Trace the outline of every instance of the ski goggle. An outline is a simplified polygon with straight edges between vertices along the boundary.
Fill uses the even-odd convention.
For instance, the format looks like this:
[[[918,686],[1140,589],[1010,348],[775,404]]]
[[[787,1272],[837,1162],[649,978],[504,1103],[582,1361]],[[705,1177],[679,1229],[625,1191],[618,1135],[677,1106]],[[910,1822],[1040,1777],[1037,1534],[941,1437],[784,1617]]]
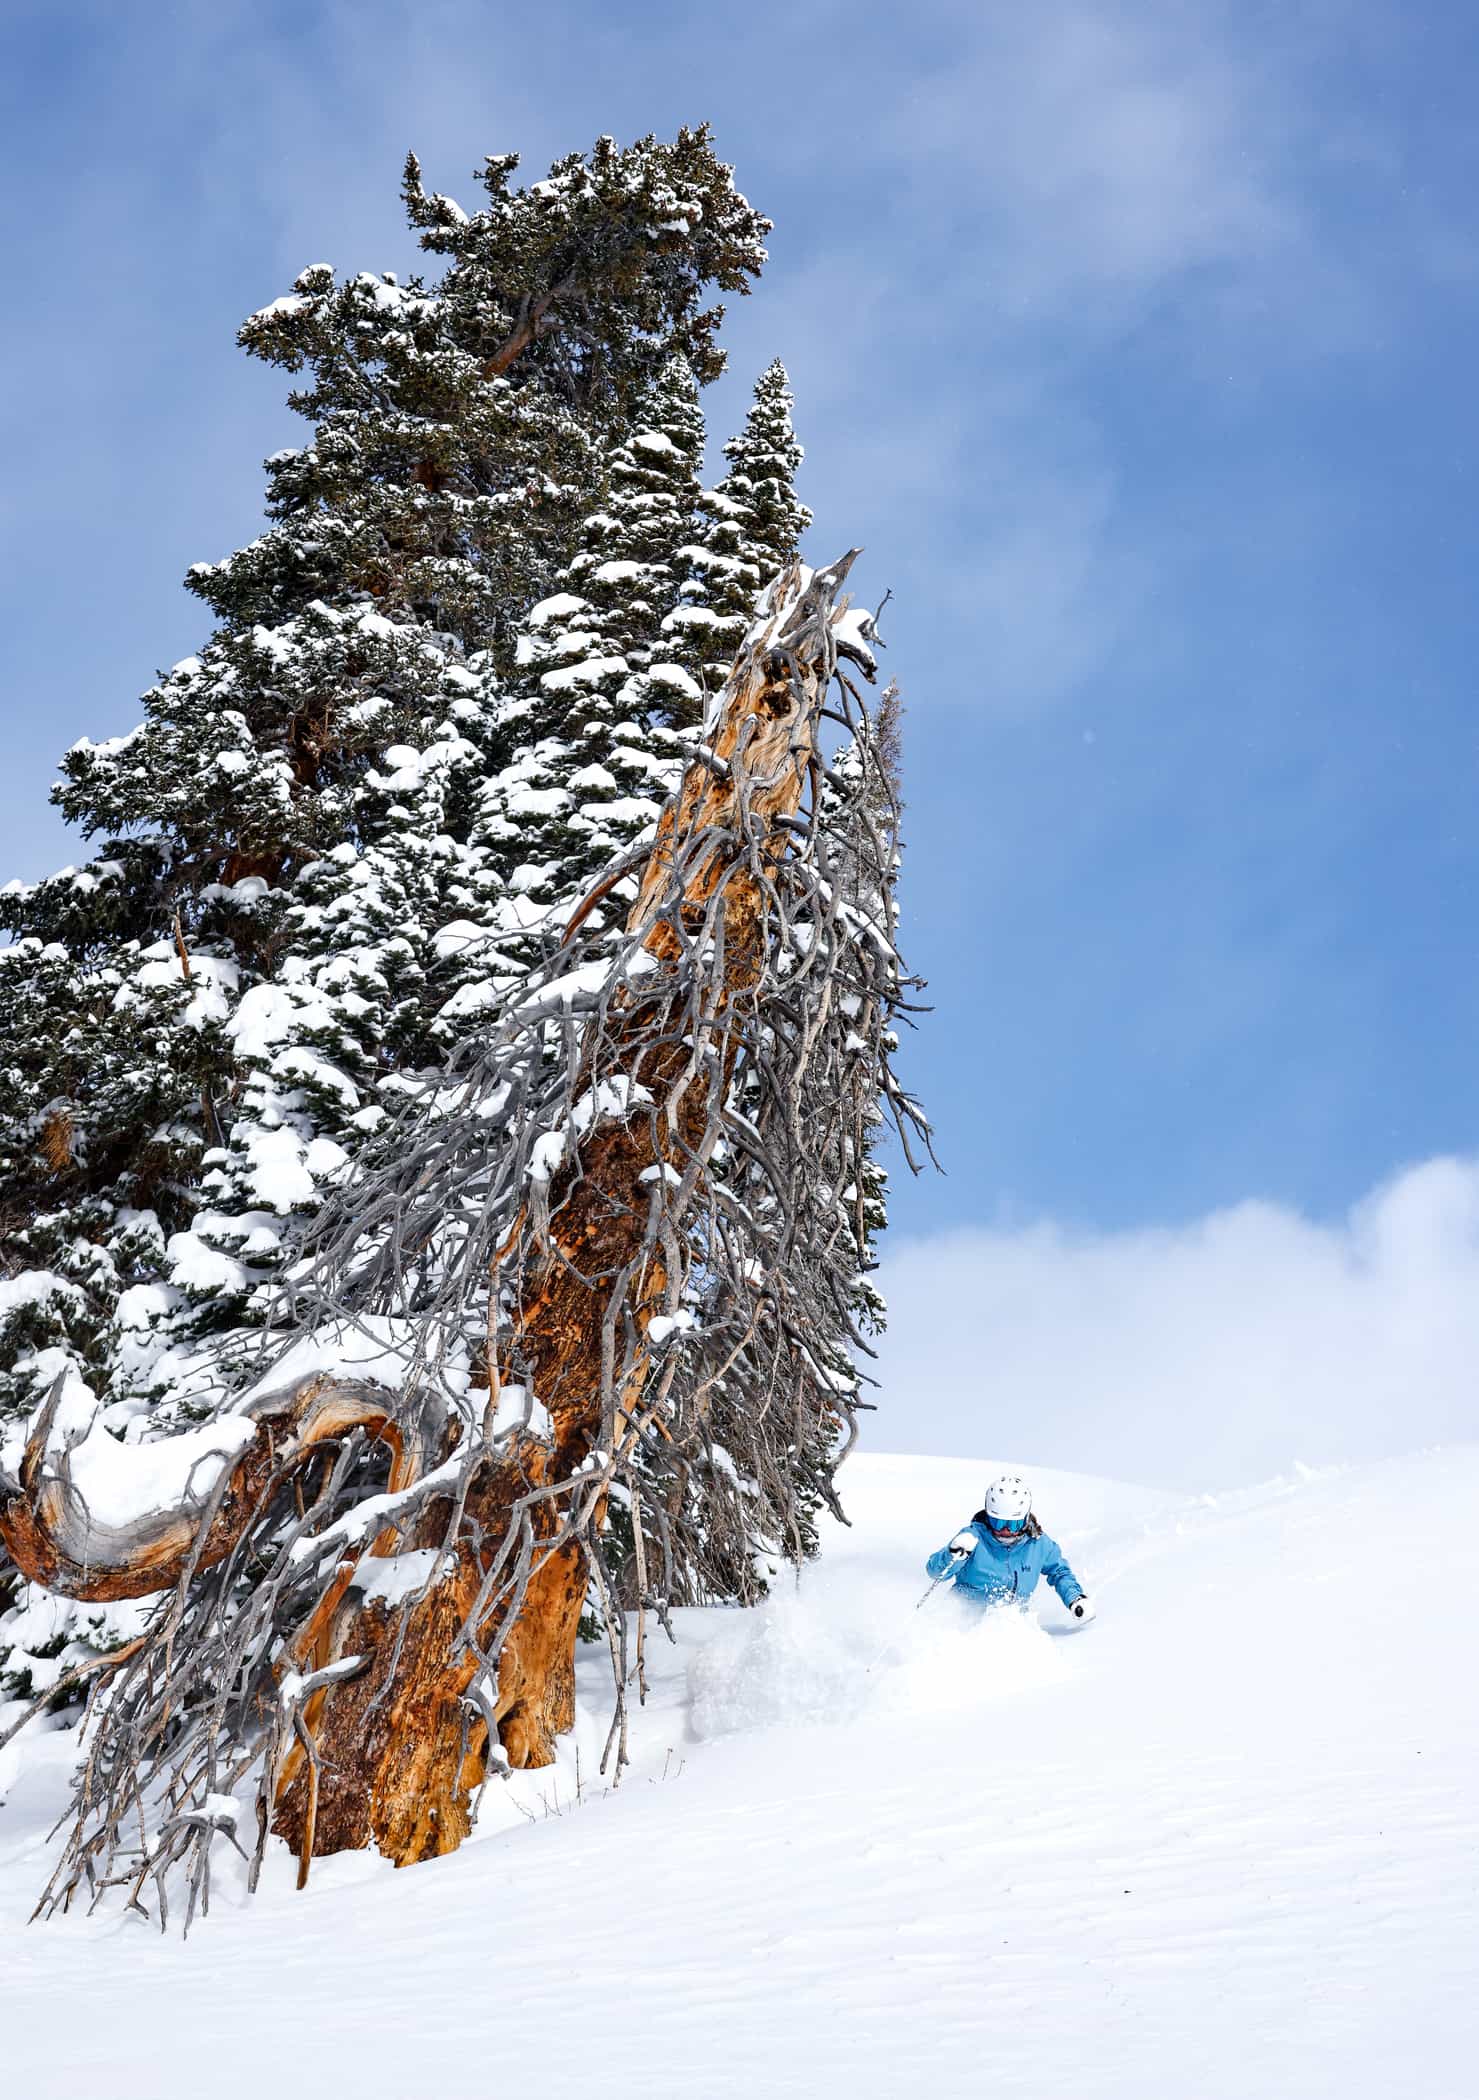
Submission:
[[[996,1519],[988,1517],[988,1526],[994,1534],[1011,1536],[1020,1535],[1026,1531],[1029,1519],[1025,1517],[1018,1519]]]

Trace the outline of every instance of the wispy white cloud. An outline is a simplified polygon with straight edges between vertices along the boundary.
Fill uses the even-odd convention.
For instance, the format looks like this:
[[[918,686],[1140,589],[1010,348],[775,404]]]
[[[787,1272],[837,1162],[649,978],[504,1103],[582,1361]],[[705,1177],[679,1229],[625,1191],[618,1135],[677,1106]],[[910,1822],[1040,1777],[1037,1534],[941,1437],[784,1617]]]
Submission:
[[[1143,484],[1147,460],[1124,446],[1162,385],[1176,398],[1165,442],[1172,461],[1195,444],[1199,394],[1210,420],[1325,361],[1389,349],[1402,281],[1423,273],[1430,248],[1460,268],[1462,246],[1432,227],[1422,241],[1395,223],[1386,242],[1352,235],[1366,188],[1395,188],[1387,157],[1353,172],[1365,138],[1320,80],[1330,65],[1330,25],[1263,17],[1251,35],[1245,10],[1211,0],[1058,0],[1016,9],[924,0],[908,66],[889,82],[869,141],[891,176],[854,223],[829,224],[826,255],[778,275],[781,310],[799,333],[803,398],[828,460],[816,508],[864,520],[886,505],[905,545],[928,545],[942,612],[968,623],[977,677],[939,681],[935,692],[1008,715],[1049,706],[1113,673],[1115,653],[1136,628],[1176,629],[1175,574],[1211,554],[1211,534],[1228,526],[1223,507],[1166,515]]]
[[[1154,297],[1183,272],[1215,266],[1256,270],[1304,239],[1304,214],[1281,165],[1280,136],[1288,117],[1287,97],[1251,59],[1249,42],[1219,10],[1101,0],[1051,0],[1042,8],[961,10],[962,40],[933,74],[915,85],[888,128],[895,150],[932,178],[942,216],[968,234],[961,275],[976,267],[984,300],[1011,320],[1070,309],[1093,331],[1105,296]]]
[[[824,478],[812,497],[820,518],[858,519],[858,536],[928,549],[928,576],[889,578],[970,632],[973,671],[930,690],[1008,716],[1054,704],[1101,677],[1124,637],[1149,614],[1156,575],[1171,568],[1153,510],[1127,490],[1111,417],[1088,401],[1108,350],[1134,337],[1170,346],[1185,368],[1220,372],[1230,355],[1288,358],[1293,331],[1269,325],[1274,308],[1303,298],[1328,270],[1298,173],[1299,99],[1265,42],[1256,52],[1219,7],[1070,0],[1017,10],[938,4],[924,6],[910,67],[890,82],[870,144],[891,177],[857,222],[829,223],[827,246],[793,265],[783,249],[766,321],[784,330]]]
[[[1182,1227],[1085,1236],[1049,1224],[964,1230],[907,1243],[886,1260],[883,1281],[891,1306],[879,1417],[868,1433],[876,1447],[947,1453],[1009,1450],[1024,1460],[1195,1490],[1214,1490],[1307,1463],[1344,1462],[1479,1436],[1479,1160],[1443,1157],[1409,1169],[1374,1191],[1340,1221],[1322,1225],[1271,1203],[1247,1202]]]

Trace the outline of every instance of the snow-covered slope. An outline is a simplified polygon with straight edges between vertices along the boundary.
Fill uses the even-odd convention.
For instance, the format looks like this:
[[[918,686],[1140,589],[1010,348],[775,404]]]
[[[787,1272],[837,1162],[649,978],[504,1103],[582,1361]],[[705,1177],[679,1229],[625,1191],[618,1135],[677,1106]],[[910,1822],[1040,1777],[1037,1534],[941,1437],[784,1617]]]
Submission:
[[[9,2085],[40,2100],[97,2086],[122,2100],[361,2089],[413,2100],[446,2088],[644,2096],[914,2096],[988,2087],[1062,2100],[1400,2095],[1469,2100],[1479,2093],[1479,1687],[1473,1626],[1479,1587],[1479,1448],[1460,1449],[1191,1502],[1066,1475],[1038,1475],[1036,1502],[1102,1609],[1083,1633],[1044,1595],[1036,1618],[963,1619],[946,1593],[917,1610],[924,1555],[977,1506],[988,1464],[862,1456],[845,1475],[853,1530],[830,1535],[823,1563],[759,1614],[684,1614],[680,1649],[657,1646],[652,1699],[634,1727],[635,1768],[615,1795],[598,1781],[602,1659],[583,1663],[583,1720],[561,1766],[490,1792],[480,1834],[454,1858],[396,1875],[363,1857],[325,1863],[297,1898],[284,1859],[253,1906],[228,1883],[188,1945],[116,1916],[25,1928],[71,1745],[60,1733],[31,1748],[0,1815],[0,2041]]]

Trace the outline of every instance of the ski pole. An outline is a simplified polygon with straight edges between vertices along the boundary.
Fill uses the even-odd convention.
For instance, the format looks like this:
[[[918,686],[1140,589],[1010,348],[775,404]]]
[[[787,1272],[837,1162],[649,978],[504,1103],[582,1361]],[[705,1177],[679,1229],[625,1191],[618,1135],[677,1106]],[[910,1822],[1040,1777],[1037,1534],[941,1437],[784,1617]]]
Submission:
[[[940,1576],[933,1578],[924,1594],[918,1600],[915,1609],[921,1609],[942,1583],[950,1579],[954,1572],[954,1564],[943,1571]]]
[[[915,1609],[920,1610],[942,1583],[949,1579],[954,1572],[953,1568],[948,1568],[938,1577],[933,1579],[922,1596],[918,1599]],[[894,1643],[890,1639],[865,1667],[864,1674],[870,1674],[889,1652]]]

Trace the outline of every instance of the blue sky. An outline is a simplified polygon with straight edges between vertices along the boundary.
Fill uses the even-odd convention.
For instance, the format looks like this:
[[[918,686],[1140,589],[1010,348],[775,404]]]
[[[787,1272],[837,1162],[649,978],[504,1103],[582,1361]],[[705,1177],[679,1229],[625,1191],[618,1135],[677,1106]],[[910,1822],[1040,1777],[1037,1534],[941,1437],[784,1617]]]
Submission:
[[[531,177],[567,147],[709,117],[745,191],[777,221],[767,278],[731,315],[732,376],[710,398],[716,436],[737,419],[754,372],[777,351],[792,369],[819,558],[860,541],[866,594],[895,593],[886,628],[908,707],[906,938],[935,1004],[908,1062],[936,1117],[948,1177],[898,1192],[906,1233],[1047,1219],[1079,1233],[1180,1226],[1252,1196],[1328,1221],[1405,1163],[1479,1149],[1476,885],[1479,881],[1475,444],[1479,16],[1463,7],[1079,1],[689,7],[441,4],[86,6],[9,0],[0,75],[6,129],[3,556],[4,872],[30,876],[80,854],[45,803],[55,757],[73,737],[127,728],[154,670],[199,645],[205,625],[178,579],[257,529],[261,458],[291,430],[276,376],[235,351],[233,329],[305,266],[414,268],[395,193],[402,154],[414,145],[433,184],[470,200],[479,156],[515,147]]]

